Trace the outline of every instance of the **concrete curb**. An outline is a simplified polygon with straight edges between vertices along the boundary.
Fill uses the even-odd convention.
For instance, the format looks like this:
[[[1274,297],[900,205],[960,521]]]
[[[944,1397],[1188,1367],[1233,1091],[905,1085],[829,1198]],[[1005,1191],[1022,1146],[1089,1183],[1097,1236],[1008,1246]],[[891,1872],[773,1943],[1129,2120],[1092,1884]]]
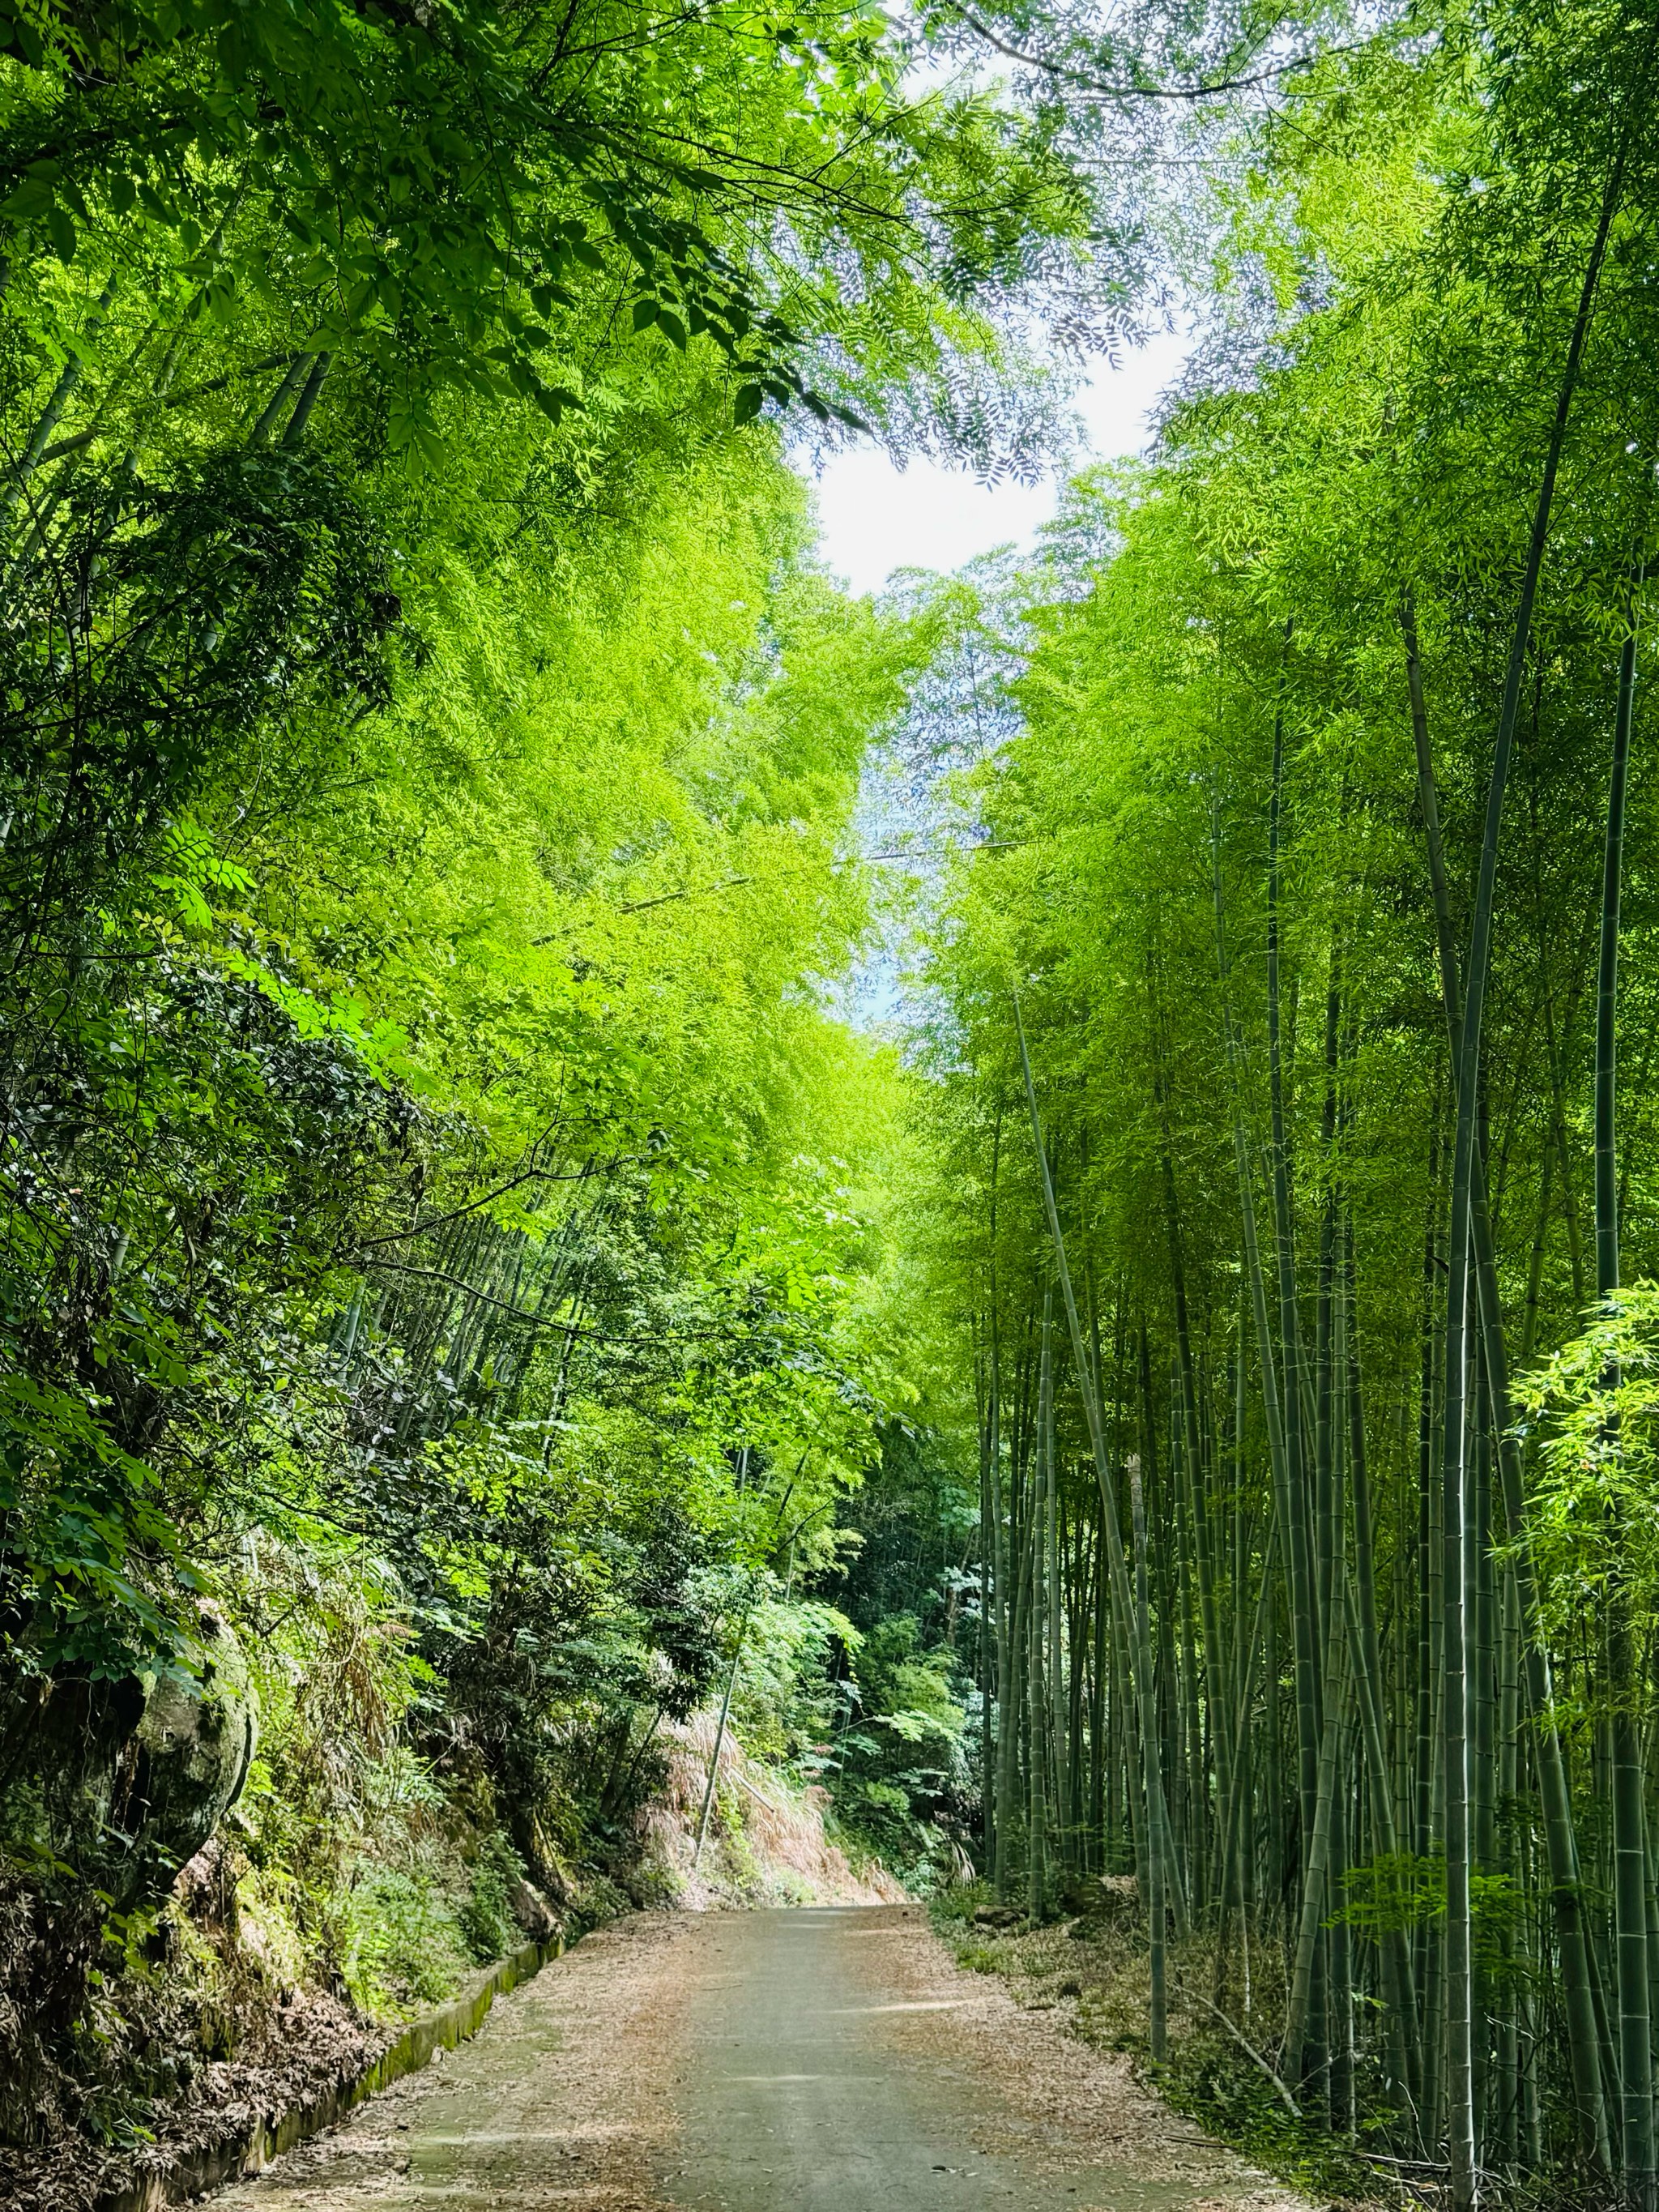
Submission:
[[[340,2120],[356,2106],[392,2082],[424,2067],[439,2048],[453,2049],[479,2030],[497,1997],[531,1978],[568,1947],[563,1936],[527,1942],[472,1979],[454,1999],[405,2027],[390,2047],[358,2075],[342,2081],[272,2119],[260,2121],[210,2145],[179,2153],[126,2186],[99,2196],[94,2212],[159,2212],[159,2208],[184,2203],[225,2183],[255,2175],[279,2154]]]

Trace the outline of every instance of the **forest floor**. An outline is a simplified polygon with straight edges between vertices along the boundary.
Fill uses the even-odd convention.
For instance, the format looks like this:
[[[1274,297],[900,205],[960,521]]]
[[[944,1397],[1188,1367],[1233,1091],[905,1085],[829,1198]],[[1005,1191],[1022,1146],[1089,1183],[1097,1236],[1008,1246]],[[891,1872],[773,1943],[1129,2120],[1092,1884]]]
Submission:
[[[959,1968],[916,1905],[633,1916],[598,1932],[500,2004],[475,2040],[217,2201],[230,2212],[403,2212],[458,2200],[474,2212],[1295,2212],[1299,2200],[1163,2106],[1135,2080],[1127,2058],[1085,2048],[1049,2015],[1022,2008],[995,1979]]]
[[[1033,1923],[1014,1908],[997,1906],[983,1882],[957,1887],[934,1901],[932,1919],[958,1966],[994,1980],[1020,2009],[1048,2014],[1056,2032],[1105,2054],[1122,2054],[1149,2070],[1150,1952],[1132,1878],[1115,1876],[1083,1887],[1085,1910],[1068,1918]],[[1414,2201],[1429,2185],[1426,2168],[1407,2192],[1366,2148],[1314,2118],[1294,2119],[1256,2061],[1246,2055],[1205,1992],[1218,1990],[1213,1936],[1207,1930],[1194,1930],[1169,1946],[1167,2059],[1154,2071],[1158,2096],[1198,2129],[1212,2131],[1304,2197],[1353,2211]],[[1258,1940],[1251,1947],[1248,1984],[1236,1947],[1225,1962],[1224,2000],[1246,2025],[1252,2051],[1278,2048],[1286,1996],[1283,1945]]]

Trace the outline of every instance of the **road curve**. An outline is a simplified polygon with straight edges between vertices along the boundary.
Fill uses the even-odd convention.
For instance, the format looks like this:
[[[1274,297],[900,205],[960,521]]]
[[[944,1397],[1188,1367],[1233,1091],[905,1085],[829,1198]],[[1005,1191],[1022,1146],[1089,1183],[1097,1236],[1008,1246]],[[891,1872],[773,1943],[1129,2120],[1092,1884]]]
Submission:
[[[915,1906],[636,1917],[599,1933],[496,2008],[477,2039],[222,2198],[226,2212],[1294,2212],[1297,2201],[1162,2107],[1133,2081],[1125,2061],[1087,2051],[1047,2014],[1021,2010],[996,1984],[957,1969]]]

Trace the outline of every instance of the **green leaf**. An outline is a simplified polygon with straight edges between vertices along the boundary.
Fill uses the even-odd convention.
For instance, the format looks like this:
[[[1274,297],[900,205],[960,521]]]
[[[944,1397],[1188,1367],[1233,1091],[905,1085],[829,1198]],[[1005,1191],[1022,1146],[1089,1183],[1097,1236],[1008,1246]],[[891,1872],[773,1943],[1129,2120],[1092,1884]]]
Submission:
[[[547,386],[538,380],[534,385],[530,396],[550,421],[557,425],[566,411],[582,411],[584,404],[580,395],[568,387]]]
[[[27,177],[0,206],[0,213],[21,221],[35,218],[52,204],[54,197],[51,185],[43,180]]]

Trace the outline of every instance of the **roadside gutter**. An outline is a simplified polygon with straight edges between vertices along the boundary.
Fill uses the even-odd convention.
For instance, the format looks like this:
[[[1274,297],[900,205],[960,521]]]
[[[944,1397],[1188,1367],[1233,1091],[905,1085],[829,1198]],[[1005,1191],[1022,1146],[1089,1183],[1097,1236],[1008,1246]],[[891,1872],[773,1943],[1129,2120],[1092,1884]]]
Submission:
[[[175,2150],[131,2181],[96,2198],[94,2212],[159,2212],[161,2208],[186,2202],[226,2183],[255,2175],[281,2154],[337,2123],[359,2104],[398,2080],[425,2067],[439,2049],[453,2049],[478,2033],[496,1998],[531,1978],[568,1947],[560,1934],[544,1941],[532,1939],[470,1979],[454,1998],[408,2024],[388,2048],[363,2069],[277,2115],[257,2119],[210,2144]]]

